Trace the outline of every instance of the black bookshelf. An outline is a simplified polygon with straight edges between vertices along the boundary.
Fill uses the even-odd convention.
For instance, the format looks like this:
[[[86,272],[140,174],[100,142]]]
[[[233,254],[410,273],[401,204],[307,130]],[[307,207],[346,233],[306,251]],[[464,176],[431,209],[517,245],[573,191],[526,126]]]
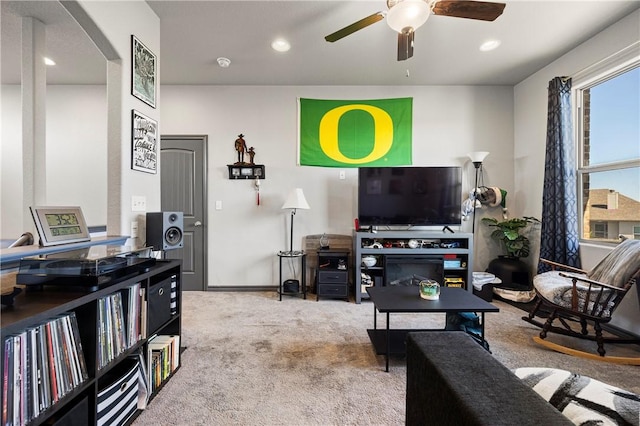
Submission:
[[[98,418],[108,418],[127,410],[132,414],[124,420],[128,425],[139,413],[137,393],[142,390],[125,385],[125,380],[137,385],[139,375],[143,375],[154,387],[146,389],[149,402],[180,366],[181,306],[181,260],[159,260],[144,272],[114,281],[104,288],[91,292],[76,287],[50,286],[35,290],[27,289],[17,296],[13,306],[3,307],[1,332],[2,350],[0,373],[2,380],[2,425],[7,424],[5,417],[14,414],[13,407],[27,406],[25,423],[36,426],[43,424],[79,424],[96,425]],[[56,324],[55,338],[42,340],[52,349],[50,353],[45,349],[49,363],[43,366],[45,355],[37,351],[40,339],[32,330]],[[61,385],[67,390],[46,401],[43,395],[51,392],[52,384],[43,385],[42,381],[45,376]],[[117,407],[101,408],[101,402],[112,390],[119,394]],[[32,341],[36,344],[16,360],[15,341],[24,348],[25,341]],[[27,375],[14,380],[14,366]],[[151,359],[157,371],[151,370]],[[59,358],[52,357],[55,352]]]

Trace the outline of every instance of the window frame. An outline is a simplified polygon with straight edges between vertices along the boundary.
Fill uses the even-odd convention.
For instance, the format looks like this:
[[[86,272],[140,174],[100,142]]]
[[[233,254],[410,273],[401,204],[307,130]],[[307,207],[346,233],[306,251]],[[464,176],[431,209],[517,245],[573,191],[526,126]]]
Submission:
[[[576,159],[576,178],[577,210],[579,217],[579,243],[588,243],[598,245],[609,246],[616,243],[609,241],[605,241],[595,238],[584,238],[584,204],[585,200],[583,188],[584,176],[593,173],[640,167],[640,158],[630,160],[601,163],[594,165],[584,165],[585,153],[583,111],[584,91],[621,75],[636,68],[640,68],[640,56],[638,52],[639,41],[572,76],[572,89],[573,129]]]

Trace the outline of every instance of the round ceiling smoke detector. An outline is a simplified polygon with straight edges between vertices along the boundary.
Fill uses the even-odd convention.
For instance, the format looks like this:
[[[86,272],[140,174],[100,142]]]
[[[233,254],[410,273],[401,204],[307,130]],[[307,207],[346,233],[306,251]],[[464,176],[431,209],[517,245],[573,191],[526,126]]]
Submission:
[[[217,57],[217,62],[220,67],[225,68],[229,67],[231,62],[230,59],[229,59],[225,57],[219,57],[218,59]]]

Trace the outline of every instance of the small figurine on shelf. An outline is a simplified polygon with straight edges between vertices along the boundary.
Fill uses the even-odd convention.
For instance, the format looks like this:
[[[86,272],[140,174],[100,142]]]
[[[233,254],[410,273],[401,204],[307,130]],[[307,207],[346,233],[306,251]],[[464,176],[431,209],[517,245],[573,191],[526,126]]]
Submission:
[[[254,147],[250,147],[248,150],[249,160],[249,164],[253,165],[255,164],[254,161],[255,154]]]
[[[320,250],[329,250],[329,239],[325,232],[323,233],[320,239]]]
[[[246,143],[244,139],[243,140],[244,135],[240,134],[236,140],[234,145],[237,152],[238,160],[235,164],[238,165],[245,164],[244,161],[244,154],[247,149]]]

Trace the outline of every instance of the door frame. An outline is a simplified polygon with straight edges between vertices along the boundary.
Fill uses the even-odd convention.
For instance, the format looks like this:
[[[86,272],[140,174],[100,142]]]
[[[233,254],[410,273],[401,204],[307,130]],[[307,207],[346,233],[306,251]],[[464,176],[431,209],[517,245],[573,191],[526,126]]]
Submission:
[[[203,144],[202,173],[202,199],[204,228],[203,243],[203,286],[202,291],[208,291],[209,287],[208,282],[208,229],[209,231],[208,222],[209,217],[208,214],[208,135],[204,134],[196,134],[192,135],[180,134],[160,134],[161,141],[160,150],[162,150],[162,139],[169,139],[196,140],[201,140]]]

